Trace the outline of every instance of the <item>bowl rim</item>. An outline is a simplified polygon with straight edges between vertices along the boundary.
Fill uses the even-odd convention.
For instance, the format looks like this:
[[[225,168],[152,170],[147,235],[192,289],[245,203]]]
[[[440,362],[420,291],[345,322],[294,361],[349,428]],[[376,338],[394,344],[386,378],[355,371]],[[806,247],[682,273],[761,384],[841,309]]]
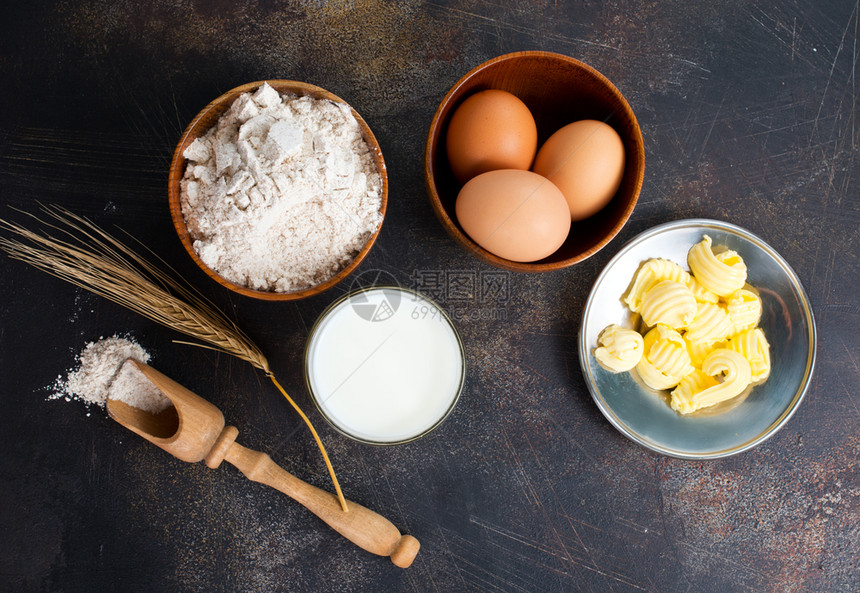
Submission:
[[[617,235],[630,218],[641,193],[644,180],[644,141],[639,123],[629,103],[619,89],[605,76],[591,66],[575,58],[560,53],[538,50],[507,53],[490,59],[474,67],[459,79],[443,97],[436,109],[429,128],[425,145],[424,164],[425,187],[436,217],[448,233],[461,245],[480,259],[496,267],[512,271],[531,273],[559,270],[583,261],[600,251]],[[499,63],[525,57],[560,60],[583,70],[609,88],[620,101],[623,112],[633,125],[635,133],[633,139],[636,150],[636,165],[638,172],[634,184],[634,196],[626,206],[620,218],[605,236],[594,247],[576,256],[555,262],[517,262],[496,256],[479,245],[464,233],[443,207],[437,186],[432,173],[437,161],[431,149],[434,141],[439,139],[442,115],[448,106],[454,94],[476,74]]]
[[[377,240],[384,221],[387,208],[389,185],[386,166],[379,143],[366,121],[361,116],[347,101],[321,87],[305,82],[283,79],[266,79],[244,84],[224,92],[206,105],[188,124],[176,145],[171,161],[168,179],[168,202],[172,221],[180,241],[188,254],[207,276],[234,292],[260,300],[283,301],[303,299],[326,291],[346,278],[359,266]],[[358,123],[365,141],[370,148],[382,181],[380,213],[381,219],[376,229],[354,259],[336,274],[322,283],[300,290],[289,292],[264,291],[250,288],[227,279],[204,263],[195,250],[182,212],[180,182],[184,176],[186,160],[182,154],[187,146],[192,133],[200,121],[216,108],[226,110],[239,95],[255,90],[267,83],[280,93],[291,92],[300,96],[310,96],[346,105]],[[206,133],[207,129],[194,138]]]
[[[728,222],[704,218],[691,218],[667,222],[647,229],[626,243],[621,249],[604,267],[592,286],[582,311],[578,342],[580,364],[585,381],[593,400],[605,418],[624,436],[647,449],[670,457],[693,460],[719,459],[742,453],[764,442],[786,424],[796,411],[809,388],[816,360],[817,348],[817,330],[810,301],[801,281],[793,269],[779,253],[762,239],[748,230]],[[591,344],[586,343],[585,329],[590,310],[598,305],[594,300],[595,290],[611,272],[615,264],[640,243],[663,233],[681,228],[711,228],[735,234],[751,242],[771,257],[785,273],[798,295],[809,330],[807,338],[808,354],[803,376],[792,398],[778,417],[758,435],[732,447],[709,452],[697,453],[664,447],[640,435],[615,414],[611,407],[595,387],[590,368]]]
[[[303,359],[303,371],[306,387],[313,403],[319,413],[330,426],[339,433],[355,441],[369,445],[384,447],[409,443],[419,439],[433,432],[450,416],[460,400],[465,383],[467,369],[465,347],[460,333],[453,320],[441,306],[431,298],[415,290],[396,285],[381,284],[362,287],[349,291],[328,305],[318,316],[310,330],[305,345]],[[377,441],[370,439],[365,439],[352,434],[337,424],[323,409],[312,386],[309,369],[309,356],[312,344],[322,324],[326,319],[336,308],[356,295],[370,290],[397,290],[403,293],[416,296],[435,307],[445,320],[456,339],[462,364],[460,376],[456,392],[446,410],[434,423],[417,434],[395,441]]]

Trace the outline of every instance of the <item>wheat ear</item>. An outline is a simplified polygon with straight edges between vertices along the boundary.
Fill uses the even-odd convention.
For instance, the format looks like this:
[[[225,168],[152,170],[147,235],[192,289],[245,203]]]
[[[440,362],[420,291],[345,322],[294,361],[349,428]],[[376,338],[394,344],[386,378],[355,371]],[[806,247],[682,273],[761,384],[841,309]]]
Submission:
[[[0,219],[0,227],[18,236],[25,241],[0,237],[0,248],[13,258],[29,264],[45,272],[110,300],[167,327],[198,340],[203,343],[181,342],[222,352],[246,361],[265,373],[307,425],[323,457],[343,511],[349,510],[324,445],[309,419],[276,379],[264,354],[238,326],[199,292],[177,275],[162,259],[158,261],[174,274],[166,273],[87,219],[56,206],[42,207],[50,221],[43,220],[32,214],[26,214],[55,233],[40,235],[20,225]]]

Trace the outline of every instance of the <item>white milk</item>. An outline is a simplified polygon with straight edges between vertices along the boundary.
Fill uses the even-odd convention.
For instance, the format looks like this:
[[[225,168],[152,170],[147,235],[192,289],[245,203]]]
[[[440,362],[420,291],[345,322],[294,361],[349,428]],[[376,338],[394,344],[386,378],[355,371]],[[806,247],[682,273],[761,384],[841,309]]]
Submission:
[[[448,318],[430,301],[413,292],[395,288],[372,288],[352,295],[336,305],[321,319],[311,336],[306,355],[306,369],[309,388],[322,413],[342,431],[360,440],[382,443],[405,441],[423,434],[446,416],[459,395],[464,375],[463,347]]]

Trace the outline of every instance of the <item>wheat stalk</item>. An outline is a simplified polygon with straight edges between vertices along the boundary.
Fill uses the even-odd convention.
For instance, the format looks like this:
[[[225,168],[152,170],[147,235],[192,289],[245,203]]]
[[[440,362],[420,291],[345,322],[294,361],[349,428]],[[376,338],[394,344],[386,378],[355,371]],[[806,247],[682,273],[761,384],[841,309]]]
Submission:
[[[9,231],[24,241],[0,237],[0,248],[13,258],[29,264],[45,272],[110,300],[165,326],[198,340],[203,343],[180,342],[210,349],[234,356],[263,371],[297,412],[310,430],[322,454],[343,510],[349,510],[324,446],[309,419],[275,378],[263,353],[238,326],[199,292],[177,275],[162,259],[158,261],[174,274],[169,275],[87,219],[56,206],[41,208],[53,223],[24,212],[39,223],[54,230],[55,234],[40,235],[20,225],[0,219],[0,228]]]

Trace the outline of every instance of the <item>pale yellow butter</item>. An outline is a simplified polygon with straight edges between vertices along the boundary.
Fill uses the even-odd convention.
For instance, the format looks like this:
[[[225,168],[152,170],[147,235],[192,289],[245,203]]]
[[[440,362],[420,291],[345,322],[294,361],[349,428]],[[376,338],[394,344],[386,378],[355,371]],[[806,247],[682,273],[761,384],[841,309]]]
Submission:
[[[616,373],[627,371],[635,367],[642,357],[644,350],[643,337],[637,332],[614,324],[605,328],[598,337],[599,347],[594,349],[594,355],[598,362],[609,371]]]

